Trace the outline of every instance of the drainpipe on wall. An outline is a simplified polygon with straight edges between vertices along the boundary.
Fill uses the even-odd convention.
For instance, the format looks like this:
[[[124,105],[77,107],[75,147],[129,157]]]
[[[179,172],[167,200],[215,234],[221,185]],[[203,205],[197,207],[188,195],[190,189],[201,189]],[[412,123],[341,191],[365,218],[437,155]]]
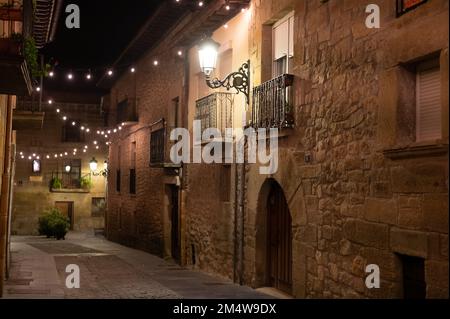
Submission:
[[[234,225],[234,256],[233,265],[234,263],[233,282],[238,282],[241,286],[243,283],[244,259],[244,233],[245,211],[245,184],[246,160],[245,156],[247,140],[245,135],[241,138],[244,138],[244,164],[235,164],[235,195],[234,216],[235,220]]]
[[[6,262],[6,278],[9,278],[10,265],[11,261],[11,252],[10,248],[11,244],[12,217],[14,190],[15,169],[16,163],[16,142],[15,131],[13,131],[11,149],[11,155],[10,160],[11,158],[10,176],[9,197],[8,210],[7,239]]]
[[[185,203],[186,199],[186,195],[185,191],[187,187],[186,183],[187,183],[188,166],[182,162],[181,167],[179,174],[180,178],[180,188],[179,217],[180,239],[179,237],[180,245],[180,263],[182,266],[187,265],[187,257],[186,238],[186,229],[185,227],[186,223],[184,211]],[[189,95],[190,83],[189,79],[190,71],[189,54],[184,54],[184,68],[183,89],[181,101],[180,105],[182,112],[181,119],[182,127],[189,129],[189,115],[188,111],[189,103]]]
[[[5,160],[4,170],[2,173],[2,180],[0,202],[0,298],[3,294],[3,289],[6,271],[7,242],[8,230],[9,199],[10,175],[10,167],[11,163],[10,159],[11,155],[11,144],[12,122],[13,111],[10,98],[8,96],[7,101],[7,109],[5,143],[4,162]]]

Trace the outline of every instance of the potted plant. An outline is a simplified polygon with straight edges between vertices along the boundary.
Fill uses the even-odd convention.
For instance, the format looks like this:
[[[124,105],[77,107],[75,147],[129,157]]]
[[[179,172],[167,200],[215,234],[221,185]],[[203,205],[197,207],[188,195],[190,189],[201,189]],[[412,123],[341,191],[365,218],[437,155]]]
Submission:
[[[61,179],[57,177],[53,177],[50,182],[50,188],[53,189],[61,189],[62,187],[62,183]]]
[[[81,188],[88,190],[92,188],[93,184],[93,183],[90,177],[84,177],[86,176],[82,177],[81,176],[80,182]]]
[[[65,239],[65,235],[66,235],[68,231],[70,226],[69,219],[62,214],[57,208],[52,208],[45,211],[43,215],[39,218],[39,222],[38,229],[40,235],[45,235],[47,238],[54,237],[58,240]]]

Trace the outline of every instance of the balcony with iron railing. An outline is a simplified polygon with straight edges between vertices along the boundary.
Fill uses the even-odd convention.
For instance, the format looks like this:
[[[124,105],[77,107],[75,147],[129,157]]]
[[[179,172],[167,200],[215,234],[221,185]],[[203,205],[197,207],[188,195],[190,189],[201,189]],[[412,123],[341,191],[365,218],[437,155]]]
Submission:
[[[231,93],[216,92],[196,101],[195,119],[201,121],[201,126],[202,132],[208,128],[215,128],[219,130],[224,137],[225,135],[225,128],[233,128],[234,104],[234,100],[235,94]]]
[[[92,177],[91,173],[80,174],[82,172],[72,172],[54,171],[49,174],[47,173],[50,185],[50,191],[56,193],[89,193],[92,186]]]
[[[6,3],[0,2],[0,82],[0,94],[19,95],[27,95],[31,94],[32,88],[31,75],[26,60],[27,57],[26,52],[31,52],[25,48],[33,43],[29,42],[30,36],[29,32],[32,18],[32,5],[31,0],[24,0],[22,5],[21,1],[16,1],[13,3]]]
[[[294,76],[289,74],[284,74],[280,76],[264,83],[258,86],[253,89],[253,97],[251,117],[251,126],[256,129],[263,128],[277,128],[281,129],[286,128],[291,128],[294,126],[293,107],[293,92],[292,88]]]

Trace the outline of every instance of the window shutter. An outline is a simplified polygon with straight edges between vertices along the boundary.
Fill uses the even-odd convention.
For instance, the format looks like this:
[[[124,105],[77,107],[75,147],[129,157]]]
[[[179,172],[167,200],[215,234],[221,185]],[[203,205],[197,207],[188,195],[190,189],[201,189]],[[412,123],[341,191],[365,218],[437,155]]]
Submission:
[[[434,68],[417,72],[416,109],[417,107],[416,122],[416,137],[417,141],[426,141],[441,138],[441,96],[440,92],[441,88],[440,77],[440,72],[439,68]]]
[[[274,28],[274,60],[277,60],[289,54],[289,20],[287,20],[275,27]]]

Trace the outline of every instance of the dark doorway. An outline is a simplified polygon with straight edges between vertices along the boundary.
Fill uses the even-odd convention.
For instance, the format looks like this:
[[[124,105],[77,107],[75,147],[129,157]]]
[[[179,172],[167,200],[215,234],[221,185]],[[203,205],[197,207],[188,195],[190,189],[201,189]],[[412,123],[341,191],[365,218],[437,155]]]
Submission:
[[[403,255],[399,255],[402,265],[403,291],[403,299],[425,299],[426,295],[425,270],[424,259],[422,258]]]
[[[73,230],[74,226],[74,217],[73,202],[55,202],[55,207],[58,208],[61,213],[69,218],[70,226],[70,230]]]
[[[269,193],[267,205],[267,238],[268,242],[267,251],[267,264],[268,282],[269,286],[273,287],[288,294],[292,294],[292,226],[292,222],[291,217],[285,196],[279,184],[274,182]]]
[[[179,231],[180,233],[179,226],[179,188],[174,185],[170,185],[170,196],[171,218],[171,251],[172,257],[176,262],[180,263],[180,244]]]

